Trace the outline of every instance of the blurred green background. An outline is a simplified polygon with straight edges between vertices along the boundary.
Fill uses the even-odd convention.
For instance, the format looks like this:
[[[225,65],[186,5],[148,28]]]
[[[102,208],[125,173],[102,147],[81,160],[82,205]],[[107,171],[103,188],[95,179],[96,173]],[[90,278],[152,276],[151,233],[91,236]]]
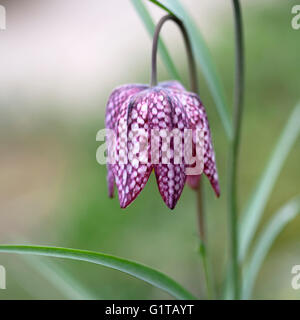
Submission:
[[[117,198],[112,200],[107,197],[106,168],[96,163],[96,132],[104,127],[105,104],[113,87],[125,83],[147,83],[149,79],[151,40],[130,1],[117,0],[109,1],[48,1],[28,0],[22,1],[0,1],[7,8],[7,30],[0,32],[0,136],[1,146],[0,169],[0,243],[26,243],[70,247],[105,252],[138,261],[162,270],[201,298],[206,294],[200,259],[197,252],[196,206],[195,193],[186,187],[174,211],[170,211],[161,200],[153,175],[144,190],[128,209],[120,210]],[[291,26],[291,8],[298,1],[261,1],[241,0],[244,16],[246,51],[246,94],[239,176],[239,205],[243,208],[294,105],[300,100],[299,79],[300,30],[293,30]],[[7,273],[7,290],[0,290],[0,299],[59,299],[82,298],[117,299],[167,299],[168,295],[153,287],[122,273],[86,263],[0,254],[0,264],[5,266]],[[212,131],[221,185],[221,199],[216,199],[205,178],[209,252],[211,256],[216,288],[220,291],[227,261],[227,229],[226,184],[228,145],[215,106],[199,69],[201,97],[206,107]],[[209,47],[223,82],[230,106],[232,101],[234,57],[234,45],[231,1],[217,0],[203,1],[181,0],[195,19]],[[300,263],[300,217],[286,227],[274,244],[261,270],[254,292],[254,299],[299,299],[300,292],[291,288],[291,267]],[[300,143],[299,138],[280,175],[264,216],[264,222],[280,206],[299,193],[300,185]],[[163,37],[183,77],[187,80],[187,64],[181,37],[174,25],[170,24],[163,30]],[[156,21],[164,12],[150,4],[146,4]],[[159,79],[164,80],[169,78],[164,66],[159,63]]]

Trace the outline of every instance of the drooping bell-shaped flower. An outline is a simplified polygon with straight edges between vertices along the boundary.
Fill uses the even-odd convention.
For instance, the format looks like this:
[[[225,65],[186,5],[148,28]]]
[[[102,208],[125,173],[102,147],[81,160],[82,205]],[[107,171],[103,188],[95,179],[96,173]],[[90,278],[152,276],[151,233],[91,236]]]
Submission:
[[[188,33],[182,21],[172,15],[166,15],[160,19],[156,27],[153,39],[152,54],[151,85],[131,84],[119,87],[112,92],[107,105],[106,114],[107,143],[108,159],[108,182],[110,198],[114,193],[114,184],[116,184],[121,208],[127,207],[138,195],[144,187],[152,171],[154,170],[160,194],[169,208],[174,208],[182,192],[185,182],[194,189],[199,188],[200,177],[203,172],[208,178],[217,196],[220,192],[212,142],[206,112],[197,94],[188,91],[177,81],[157,83],[157,53],[159,33],[164,23],[170,20],[174,21],[181,30],[187,50],[192,91],[198,93],[196,66]]]
[[[154,170],[160,194],[166,204],[170,209],[174,208],[181,194],[186,181],[193,188],[197,188],[202,171],[207,176],[217,196],[220,194],[217,171],[209,126],[205,110],[197,94],[185,91],[183,86],[177,81],[163,82],[154,87],[138,84],[124,85],[114,90],[109,98],[106,111],[106,128],[112,132],[114,137],[108,145],[108,153],[114,154],[114,161],[108,164],[108,178],[109,196],[112,197],[114,192],[114,184],[116,184],[121,208],[127,207],[139,194],[147,182],[152,170]],[[185,157],[186,149],[198,160],[198,171],[187,171],[196,167],[189,161],[190,157]],[[171,132],[176,134],[166,144],[163,140]],[[190,136],[191,142],[190,147],[184,143]]]

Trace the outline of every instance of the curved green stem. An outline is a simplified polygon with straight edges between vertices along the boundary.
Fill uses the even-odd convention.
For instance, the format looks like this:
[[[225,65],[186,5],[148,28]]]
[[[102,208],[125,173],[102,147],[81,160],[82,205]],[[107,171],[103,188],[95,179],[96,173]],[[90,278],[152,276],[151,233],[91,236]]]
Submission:
[[[235,27],[236,57],[235,77],[234,104],[233,127],[234,131],[233,136],[233,140],[231,146],[229,164],[229,187],[228,191],[229,195],[229,212],[230,228],[229,232],[231,241],[231,275],[233,283],[234,293],[234,298],[239,300],[240,294],[240,280],[238,258],[238,220],[237,197],[237,181],[238,159],[241,131],[241,127],[243,108],[244,86],[244,55],[243,40],[242,17],[239,0],[233,0]]]
[[[105,266],[114,269],[118,270],[131,275],[165,291],[177,299],[187,300],[196,298],[179,284],[164,274],[147,266],[121,258],[101,253],[91,251],[56,247],[17,245],[0,245],[0,252],[7,253],[29,254],[62,258],[84,261]]]
[[[152,53],[151,76],[151,86],[157,86],[157,53],[159,36],[162,28],[165,22],[171,20],[177,24],[183,36],[185,44],[188,60],[189,67],[190,85],[191,91],[196,93],[199,95],[198,83],[196,65],[194,57],[190,39],[187,31],[182,21],[178,18],[171,14],[163,16],[159,21],[156,27],[153,39]],[[208,268],[208,259],[206,251],[205,226],[205,217],[203,199],[202,191],[203,191],[202,181],[200,181],[199,187],[197,191],[197,210],[198,226],[198,230],[200,241],[200,250],[203,266],[208,298],[211,298],[211,287],[212,287],[209,275]]]
[[[157,86],[157,53],[159,36],[162,28],[165,22],[171,20],[177,24],[183,36],[188,57],[190,80],[191,91],[198,93],[198,85],[196,69],[196,65],[194,57],[190,40],[186,29],[182,21],[176,17],[172,15],[164,15],[159,21],[156,27],[153,39],[152,52],[151,71],[151,86]]]

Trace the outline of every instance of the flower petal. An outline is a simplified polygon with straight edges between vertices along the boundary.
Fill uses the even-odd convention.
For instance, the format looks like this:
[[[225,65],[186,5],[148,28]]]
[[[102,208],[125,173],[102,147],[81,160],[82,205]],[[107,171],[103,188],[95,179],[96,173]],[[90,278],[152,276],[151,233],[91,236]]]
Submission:
[[[167,206],[171,209],[174,209],[181,194],[184,187],[186,178],[185,171],[185,164],[178,165],[170,164],[159,164],[154,167],[156,177],[159,190],[162,197]]]
[[[186,114],[184,111],[180,102],[177,98],[170,95],[168,90],[162,88],[160,89],[157,88],[152,90],[151,97],[152,102],[149,106],[149,125],[151,129],[151,136],[156,138],[151,140],[151,159],[154,163],[154,169],[160,193],[165,203],[170,209],[174,208],[182,192],[185,182],[186,177],[185,172],[185,165],[183,161],[183,149],[182,138],[187,122]]]
[[[208,178],[217,196],[219,197],[220,193],[217,170],[215,160],[215,156],[211,137],[209,125],[205,109],[200,99],[196,94],[188,92],[177,92],[176,95],[184,106],[188,116],[190,129],[199,128],[203,130],[204,140],[204,173]],[[199,185],[200,175],[197,180],[195,177],[187,179],[187,183],[193,188]]]
[[[114,183],[115,181],[112,169],[111,164],[107,164],[107,175],[108,191],[109,197],[112,198],[114,197]]]
[[[199,187],[201,176],[202,175],[187,175],[186,182],[190,188],[195,189],[193,190],[197,190]]]
[[[142,190],[147,182],[153,168],[153,167],[149,160],[150,148],[148,130],[148,107],[150,100],[146,90],[131,97],[124,105],[125,108],[122,107],[120,118],[117,122],[118,132],[117,146],[118,154],[124,158],[125,162],[124,164],[121,163],[123,159],[120,157],[118,162],[114,167],[114,171],[116,178],[116,183],[118,188],[120,205],[123,208],[127,207],[138,195]]]
[[[118,87],[114,89],[109,98],[108,101],[106,108],[106,115],[105,122],[106,128],[111,129],[115,129],[118,114],[122,104],[129,98],[136,93],[146,89],[147,87],[146,85],[138,84],[126,84],[128,85],[123,85]]]
[[[148,87],[146,85],[134,84],[130,84],[128,85],[124,85],[117,88],[112,92],[109,98],[106,109],[106,115],[105,124],[107,129],[112,129],[116,132],[116,127],[119,120],[120,112],[123,104],[134,94],[143,90]],[[114,193],[114,183],[115,179],[114,174],[114,165],[110,164],[107,164],[107,177],[109,197],[113,197]]]
[[[153,169],[153,166],[150,161],[150,142],[148,118],[148,106],[151,104],[150,97],[147,93],[149,91],[144,91],[132,97],[131,101],[128,106],[126,119],[127,123],[127,156],[128,162],[125,168],[126,172],[123,169],[123,179],[119,187],[121,189],[120,203],[122,208],[124,208],[130,204],[139,194],[145,186]]]

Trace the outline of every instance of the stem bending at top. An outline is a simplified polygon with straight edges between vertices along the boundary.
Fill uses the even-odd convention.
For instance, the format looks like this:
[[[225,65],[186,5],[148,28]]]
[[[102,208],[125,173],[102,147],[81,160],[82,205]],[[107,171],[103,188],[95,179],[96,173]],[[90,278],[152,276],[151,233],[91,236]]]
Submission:
[[[151,85],[152,87],[157,85],[157,57],[158,41],[160,32],[165,22],[171,20],[177,24],[180,29],[184,39],[185,44],[188,57],[189,70],[190,78],[190,85],[191,91],[195,92],[195,93],[199,94],[198,89],[198,83],[197,79],[196,66],[191,44],[188,34],[184,25],[181,20],[176,17],[172,15],[167,15],[162,17],[158,23],[156,27],[153,39],[152,52],[151,71],[152,69],[151,78]]]
[[[230,238],[231,242],[231,274],[233,285],[235,299],[239,299],[240,295],[240,274],[238,260],[238,219],[237,196],[237,182],[238,160],[241,130],[242,115],[243,111],[244,87],[244,55],[243,34],[242,15],[240,7],[239,0],[233,0],[234,17],[235,25],[235,42],[236,44],[235,49],[236,53],[235,70],[234,106],[233,115],[233,140],[231,146],[229,162],[229,187],[228,191],[229,197]]]
[[[196,65],[191,44],[187,31],[182,21],[173,15],[169,14],[161,18],[158,23],[156,27],[153,39],[152,54],[151,69],[152,67],[151,80],[151,85],[152,87],[157,85],[157,53],[159,36],[162,28],[165,22],[171,20],[177,24],[183,36],[187,54],[189,68],[190,84],[190,90],[195,93],[199,95],[198,80],[197,78]],[[208,267],[205,230],[205,213],[203,201],[204,202],[202,181],[200,181],[198,189],[196,194],[197,200],[197,209],[198,231],[200,241],[199,245],[199,249],[200,255],[202,259],[204,271],[204,275],[206,282],[207,291],[207,295],[209,299],[212,297],[212,286],[210,277],[208,271]]]

